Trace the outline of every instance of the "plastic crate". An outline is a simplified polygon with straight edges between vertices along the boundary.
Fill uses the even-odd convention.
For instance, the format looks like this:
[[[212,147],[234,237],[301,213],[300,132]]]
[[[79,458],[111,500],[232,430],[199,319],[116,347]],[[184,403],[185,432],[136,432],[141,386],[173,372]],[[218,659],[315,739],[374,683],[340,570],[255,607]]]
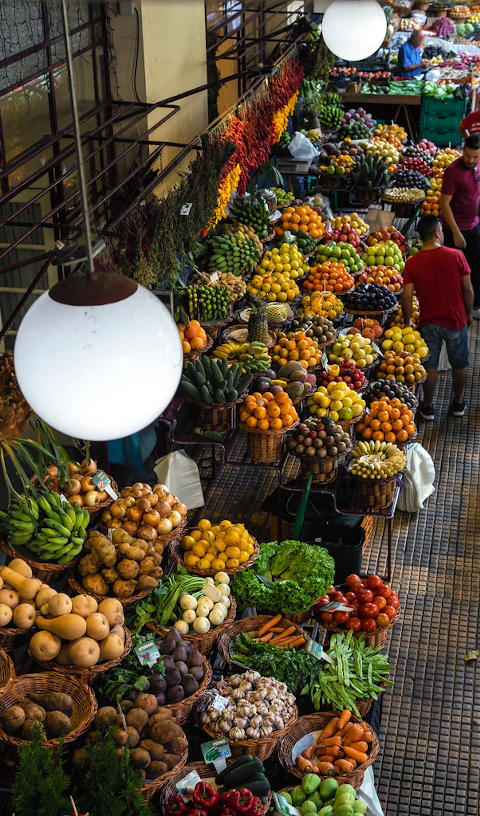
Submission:
[[[454,125],[442,126],[440,123],[426,127],[420,126],[420,139],[424,138],[433,141],[437,146],[444,147],[450,145],[454,147],[459,144],[460,138],[458,127],[458,121]]]
[[[459,116],[458,121],[465,116],[467,108],[467,99],[463,98],[456,98],[440,100],[424,96],[422,99],[421,114],[431,117],[439,117],[444,118],[448,116]]]

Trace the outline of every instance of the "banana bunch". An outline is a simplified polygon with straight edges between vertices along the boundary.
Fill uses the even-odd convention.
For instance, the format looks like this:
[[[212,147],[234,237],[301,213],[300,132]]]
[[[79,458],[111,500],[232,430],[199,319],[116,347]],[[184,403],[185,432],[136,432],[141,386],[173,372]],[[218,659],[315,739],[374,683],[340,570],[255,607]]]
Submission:
[[[208,243],[212,251],[209,261],[208,269],[211,274],[216,271],[225,272],[229,272],[240,276],[250,271],[255,264],[260,254],[256,243],[253,239],[249,238],[242,232],[233,234],[221,235],[217,235],[210,239]]]
[[[259,197],[253,196],[250,201],[240,198],[236,198],[229,208],[232,219],[248,226],[252,227],[260,238],[264,238],[268,235],[270,227],[270,213],[264,201]]]
[[[225,222],[219,226],[219,231],[223,234],[241,234],[245,237],[253,240],[260,254],[263,254],[263,245],[252,226],[246,225],[239,222],[232,222],[234,223]]]
[[[229,341],[218,346],[214,351],[213,356],[219,359],[226,359],[230,363],[237,362],[241,364],[243,371],[248,372],[266,371],[269,369],[271,362],[267,347],[262,343],[258,341],[242,343]]]
[[[351,474],[366,479],[381,479],[390,478],[401,472],[406,467],[406,458],[404,453],[393,443],[376,440],[377,441],[370,440],[368,441],[358,441],[355,447],[352,451],[352,458],[348,469]]]
[[[41,561],[52,561],[56,563],[67,563],[81,552],[86,535],[86,528],[90,520],[89,512],[84,508],[62,502],[58,493],[50,492],[40,495],[36,498],[25,496],[22,501],[13,502],[8,512],[0,512],[1,529],[8,537],[8,542],[14,546],[24,546]]]

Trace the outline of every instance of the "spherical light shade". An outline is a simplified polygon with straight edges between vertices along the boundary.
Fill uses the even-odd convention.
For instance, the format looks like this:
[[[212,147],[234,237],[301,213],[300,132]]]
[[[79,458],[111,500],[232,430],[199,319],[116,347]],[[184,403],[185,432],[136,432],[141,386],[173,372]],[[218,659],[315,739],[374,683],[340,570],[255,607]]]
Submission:
[[[328,6],[323,18],[322,34],[327,47],[337,56],[345,60],[354,61],[363,59],[375,53],[380,47],[386,36],[387,23],[383,8],[374,0],[336,0]]]
[[[38,416],[56,429],[74,437],[95,441],[104,441],[124,437],[145,427],[157,417],[170,402],[178,386],[183,364],[183,355],[179,334],[174,321],[167,309],[156,296],[139,285],[132,294],[116,302],[99,305],[70,305],[54,300],[49,292],[42,294],[25,315],[19,328],[14,349],[15,370],[20,387],[26,399]]]

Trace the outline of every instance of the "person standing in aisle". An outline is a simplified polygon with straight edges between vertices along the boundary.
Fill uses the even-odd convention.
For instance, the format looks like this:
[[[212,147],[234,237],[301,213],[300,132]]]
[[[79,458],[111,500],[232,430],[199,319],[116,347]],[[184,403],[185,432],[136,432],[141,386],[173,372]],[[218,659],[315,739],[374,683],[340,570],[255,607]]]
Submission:
[[[480,134],[468,136],[464,143],[463,154],[445,169],[440,200],[440,208],[444,224],[444,239],[446,247],[455,247],[463,251],[471,271],[474,294],[474,318],[480,318],[480,227],[478,214],[480,201]]]
[[[423,32],[419,30],[414,30],[410,37],[400,48],[398,54],[398,71],[401,76],[414,77],[418,77],[422,75],[422,70],[426,67],[422,59],[422,44],[424,36]]]
[[[405,325],[411,325],[414,290],[418,297],[420,309],[420,332],[429,349],[428,356],[424,363],[428,377],[423,386],[423,401],[419,407],[420,415],[427,421],[434,421],[433,399],[437,370],[442,344],[445,340],[448,358],[452,369],[453,403],[452,414],[456,417],[462,417],[466,411],[464,396],[467,370],[469,359],[469,342],[467,328],[472,323],[473,293],[469,267],[464,254],[457,249],[445,247],[442,224],[438,216],[425,216],[419,222],[418,231],[423,244],[422,250],[407,260],[404,272],[404,289],[402,299],[402,308]]]
[[[477,107],[477,109],[467,114],[463,120],[459,123],[459,129],[462,139],[480,132],[480,111]]]

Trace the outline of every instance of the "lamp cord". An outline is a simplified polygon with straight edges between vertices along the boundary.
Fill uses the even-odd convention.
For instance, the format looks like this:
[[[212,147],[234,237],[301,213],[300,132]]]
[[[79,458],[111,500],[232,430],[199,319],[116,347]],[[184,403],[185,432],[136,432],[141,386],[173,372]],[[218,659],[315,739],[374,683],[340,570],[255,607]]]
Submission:
[[[95,272],[94,266],[88,205],[88,201],[86,180],[84,171],[82,149],[80,125],[79,120],[71,43],[69,29],[67,5],[67,0],[61,0],[62,15],[64,31],[66,57],[70,94],[70,99],[73,122],[73,126],[79,182],[80,197],[84,226],[84,231],[86,246],[87,259],[88,263],[87,268],[87,277],[92,278]]]

